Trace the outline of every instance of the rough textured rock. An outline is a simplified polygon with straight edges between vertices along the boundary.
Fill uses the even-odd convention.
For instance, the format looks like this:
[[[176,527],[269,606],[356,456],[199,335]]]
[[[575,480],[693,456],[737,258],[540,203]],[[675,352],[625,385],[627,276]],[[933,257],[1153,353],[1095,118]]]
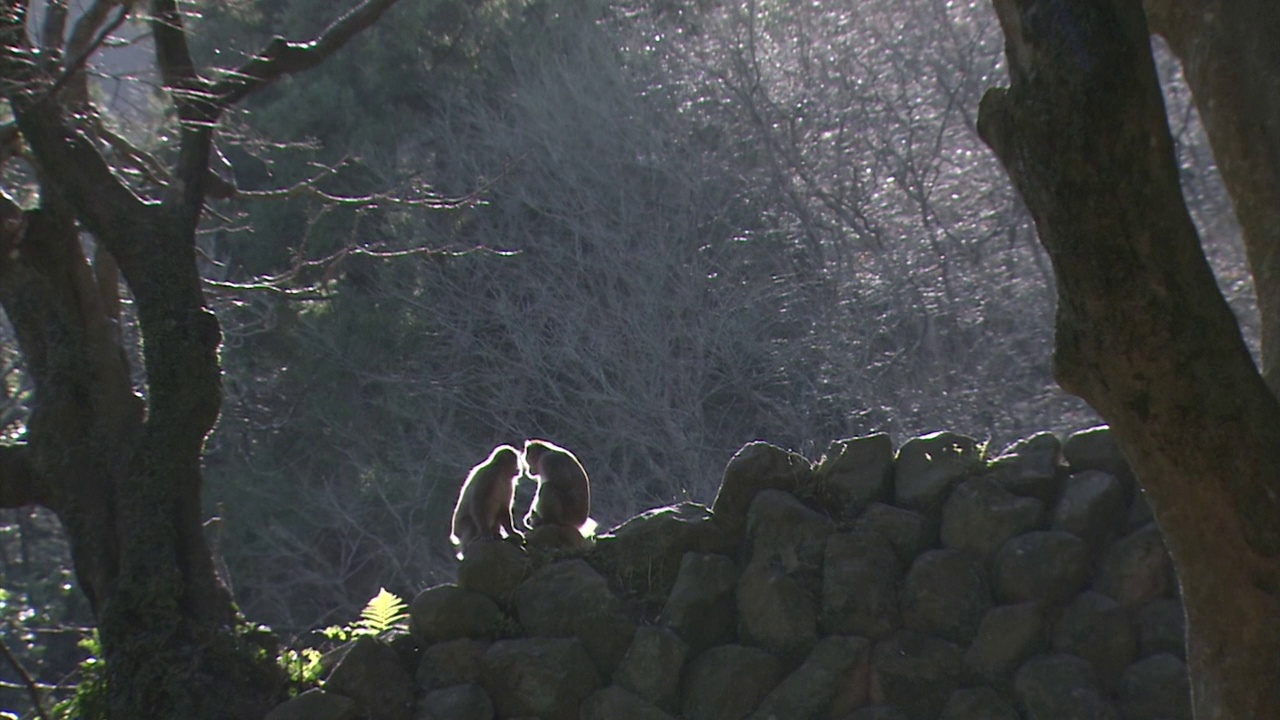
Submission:
[[[737,628],[735,594],[740,573],[735,563],[727,556],[690,552],[682,559],[678,576],[661,612],[659,620],[661,624],[672,629],[689,645],[692,652],[696,653],[714,645],[728,642]]]
[[[597,691],[585,699],[581,706],[580,720],[675,720],[671,715],[642,698],[621,687],[611,686]]]
[[[676,712],[678,708],[680,682],[689,648],[671,629],[652,626],[642,626],[637,629],[634,639],[614,674],[612,682],[658,707],[669,712]]]
[[[1179,601],[1169,598],[1156,598],[1145,605],[1136,613],[1135,620],[1138,636],[1138,656],[1144,658],[1155,654],[1168,653],[1185,659],[1185,617],[1182,605]]]
[[[745,523],[747,512],[756,495],[762,490],[771,489],[793,492],[802,485],[810,482],[813,470],[809,461],[801,456],[765,442],[752,442],[740,449],[729,461],[712,507],[716,522],[727,528],[739,528]]]
[[[532,572],[532,564],[526,552],[513,542],[480,540],[468,546],[466,557],[458,564],[457,587],[484,595],[502,607],[509,607],[516,586]]]
[[[1138,607],[1155,598],[1171,594],[1174,584],[1172,565],[1159,530],[1155,523],[1150,523],[1115,543],[1101,556],[1094,580],[1094,587],[1130,608]]]
[[[424,691],[475,682],[481,677],[481,658],[489,646],[488,642],[473,640],[466,637],[455,640],[436,644],[424,649],[418,661],[416,672],[416,683],[418,688]]]
[[[1019,496],[1005,490],[989,477],[976,477],[961,483],[951,494],[943,508],[941,531],[941,540],[944,547],[971,551],[978,556],[985,559],[1010,538],[1037,528],[1044,513],[1044,504],[1040,499]]]
[[[895,465],[895,505],[919,512],[935,521],[951,489],[984,466],[976,441],[972,438],[949,432],[938,432],[909,440],[900,448]]]
[[[782,665],[776,658],[763,650],[735,645],[726,645],[709,649],[693,660],[687,673],[682,693],[682,711],[684,720],[740,720],[747,717],[757,706],[763,697],[777,685],[782,675]]]
[[[966,667],[972,672],[992,682],[996,682],[1013,672],[1024,660],[1045,649],[1043,609],[1039,602],[1030,602],[996,607],[985,615],[979,627],[975,638],[968,648],[964,659]]]
[[[1071,475],[1066,482],[1053,514],[1052,529],[1069,532],[1083,539],[1094,555],[1118,535],[1127,512],[1124,490],[1114,476],[1100,471],[1085,471]]]
[[[368,636],[354,640],[350,649],[326,679],[326,690],[354,699],[359,712],[372,720],[408,720],[413,715],[413,681],[397,653],[386,645]]]
[[[991,592],[982,566],[975,557],[961,550],[931,550],[919,556],[907,574],[901,590],[902,619],[905,627],[925,634],[934,635],[955,643],[968,644],[976,635],[979,625],[992,605]]]
[[[835,530],[833,520],[806,506],[789,493],[776,490],[764,490],[757,494],[748,511],[746,531],[748,562],[770,561],[780,565],[788,572],[806,571],[815,573],[820,570],[827,537]]]
[[[1154,514],[1145,491],[1139,486],[1135,491],[1126,520],[1126,532],[1132,532],[1154,521]]]
[[[875,639],[886,637],[900,627],[899,592],[903,569],[888,540],[878,533],[866,531],[838,534],[828,536],[824,561],[821,624],[826,633],[858,635]]]
[[[621,600],[612,592],[604,578],[582,559],[572,559],[542,567],[516,589],[514,605],[519,622],[531,635],[547,637],[574,637],[579,638],[597,666],[601,677],[610,677],[632,640],[637,624],[624,611]]]
[[[732,554],[741,537],[726,532],[720,524],[713,522],[711,511],[698,503],[681,503],[644,512],[596,539],[594,550],[585,557],[601,574],[634,591],[642,598],[660,603],[671,590],[685,552]]]
[[[450,585],[441,585],[421,591],[410,604],[410,631],[425,645],[466,637],[477,638],[493,638],[504,621],[504,615],[496,603],[485,595]]]
[[[265,716],[265,720],[357,720],[359,716],[355,701],[342,695],[318,689],[311,689],[289,700],[274,708]]]
[[[1123,489],[1126,502],[1130,500],[1134,486],[1134,476],[1130,467],[1119,448],[1108,426],[1102,425],[1076,432],[1068,436],[1063,445],[1063,455],[1073,472],[1088,470],[1098,470],[1116,477]]]
[[[591,550],[523,553],[514,543],[479,543],[459,568],[460,587],[434,588],[413,601],[412,635],[381,639],[383,655],[417,674],[418,720],[433,718],[527,720],[619,718],[889,720],[1108,720],[1115,718],[1164,720],[1187,717],[1182,615],[1168,558],[1141,493],[1126,506],[1108,473],[1125,471],[1108,436],[1088,435],[1074,441],[1075,468],[1064,464],[1057,439],[1047,433],[1023,440],[987,466],[978,447],[946,434],[916,439],[895,459],[887,436],[838,441],[815,469],[798,456],[761,443],[746,446],[727,468],[717,514],[694,502],[655,509],[597,537]],[[350,706],[364,720],[370,708],[334,695],[318,713]],[[324,655],[321,666],[332,671],[352,650],[348,644]],[[887,505],[890,496],[908,498],[920,512]]]
[[[988,476],[1002,488],[1016,495],[1035,498],[1047,503],[1059,494],[1063,464],[1061,445],[1056,436],[1047,432],[1042,432],[1020,441],[1008,448],[990,463]]]
[[[1063,611],[1053,635],[1053,646],[1056,651],[1076,655],[1090,662],[1096,670],[1104,688],[1113,688],[1124,670],[1136,657],[1137,641],[1127,610],[1116,601],[1105,595],[1092,591],[1079,594]]]
[[[989,687],[958,689],[950,698],[939,720],[1020,720],[1018,712],[994,690]]]
[[[469,683],[433,690],[425,695],[420,702],[413,720],[493,720],[495,711],[494,706],[489,696],[481,686],[473,683]]]
[[[738,632],[741,643],[762,648],[772,653],[788,664],[797,663],[807,655],[817,640],[817,604],[810,592],[798,581],[773,564],[756,562],[750,565],[744,570],[736,591],[736,600],[738,611]]]
[[[952,694],[959,686],[963,672],[961,651],[958,647],[942,639],[907,630],[903,630],[876,645],[872,653],[871,667],[870,698],[871,703],[893,705],[902,709],[911,720],[934,720],[941,714]]]
[[[1014,684],[1016,696],[1027,720],[1117,720],[1117,715],[1114,708],[1104,699],[1093,667],[1086,661],[1073,655],[1057,654],[1031,658],[1016,673]]]
[[[829,717],[838,717],[865,703],[868,695],[870,642],[863,638],[831,636],[820,641],[802,664],[765,697],[758,708],[750,717],[754,720],[824,720]]]
[[[1086,582],[1090,566],[1088,549],[1084,541],[1072,534],[1058,531],[1035,531],[1010,539],[996,553],[993,559],[994,584],[997,597],[1001,602],[1010,603],[1038,600],[1053,604],[1064,602],[1076,594]]]
[[[497,716],[505,718],[524,716],[547,718],[577,718],[582,700],[602,686],[595,665],[582,643],[577,638],[523,638],[496,642],[486,651],[483,660],[482,683],[493,702]]]
[[[874,502],[890,502],[893,497],[893,476],[894,448],[888,435],[882,433],[863,437],[833,441],[813,473],[812,482],[798,489],[797,494],[805,501],[839,519],[852,519]]]
[[[1152,656],[1139,661],[1130,666],[1122,676],[1118,692],[1119,705],[1127,720],[1191,720],[1190,689],[1186,667],[1182,660],[1176,656],[1167,653]]]
[[[881,705],[876,705],[859,708],[845,717],[844,720],[911,720],[905,712],[895,706]]]
[[[932,546],[936,533],[936,527],[925,516],[911,511],[880,503],[873,503],[854,523],[853,529],[876,532],[884,536],[890,543],[904,567],[909,566],[918,554]]]
[[[591,547],[591,541],[584,537],[578,529],[559,525],[542,525],[526,531],[524,535],[525,548],[531,556],[541,562],[563,556],[570,553],[582,553]]]

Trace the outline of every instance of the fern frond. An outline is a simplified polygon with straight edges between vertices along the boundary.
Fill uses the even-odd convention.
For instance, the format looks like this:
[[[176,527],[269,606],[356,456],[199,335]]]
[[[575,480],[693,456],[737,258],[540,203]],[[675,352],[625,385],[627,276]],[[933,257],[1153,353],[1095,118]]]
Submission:
[[[374,633],[382,633],[397,627],[402,627],[408,620],[407,605],[400,597],[382,587],[360,612],[361,618],[357,624],[358,628]]]

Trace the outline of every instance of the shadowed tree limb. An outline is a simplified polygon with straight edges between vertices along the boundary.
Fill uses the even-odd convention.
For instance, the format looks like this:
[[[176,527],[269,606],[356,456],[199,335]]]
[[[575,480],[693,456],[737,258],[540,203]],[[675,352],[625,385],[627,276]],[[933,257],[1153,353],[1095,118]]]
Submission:
[[[17,508],[35,505],[48,506],[48,501],[43,484],[30,463],[28,446],[24,443],[0,444],[0,508]]]
[[[1053,372],[1063,388],[1084,398],[1109,422],[1146,491],[1177,568],[1188,620],[1187,656],[1196,718],[1231,720],[1278,716],[1280,707],[1280,575],[1280,404],[1259,376],[1234,316],[1218,289],[1182,199],[1176,163],[1150,47],[1145,17],[1139,0],[995,0],[1005,37],[1011,87],[989,90],[981,104],[978,131],[998,155],[1035,220],[1038,234],[1052,261],[1059,291]]]

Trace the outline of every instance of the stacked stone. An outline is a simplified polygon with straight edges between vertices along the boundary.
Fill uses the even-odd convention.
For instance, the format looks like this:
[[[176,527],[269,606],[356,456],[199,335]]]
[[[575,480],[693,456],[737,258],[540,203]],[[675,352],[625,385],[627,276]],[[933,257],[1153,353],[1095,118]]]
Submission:
[[[972,438],[947,432],[911,439],[896,452],[886,435],[837,441],[818,464],[764,443],[750,443],[732,458],[712,508],[691,503],[650,511],[603,535],[587,550],[542,549],[495,542],[476,545],[459,569],[458,583],[424,590],[412,603],[411,636],[386,644],[365,638],[336,665],[324,689],[293,700],[306,705],[307,717],[484,720],[503,718],[654,720],[663,719],[1008,720],[1178,720],[1191,718],[1183,645],[1182,611],[1172,567],[1144,496],[1105,427],[1058,439],[1048,432],[1028,438],[992,460]],[[319,714],[316,693],[324,694],[340,712]],[[289,718],[287,703],[274,717]]]

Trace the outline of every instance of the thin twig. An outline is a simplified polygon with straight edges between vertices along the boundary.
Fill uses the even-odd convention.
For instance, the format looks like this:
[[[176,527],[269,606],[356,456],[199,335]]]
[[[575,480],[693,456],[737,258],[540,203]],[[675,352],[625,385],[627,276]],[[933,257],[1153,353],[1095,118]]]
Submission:
[[[25,668],[11,652],[2,639],[0,639],[0,652],[13,666],[29,693],[36,712],[42,720],[51,720],[44,708],[37,684]]]

